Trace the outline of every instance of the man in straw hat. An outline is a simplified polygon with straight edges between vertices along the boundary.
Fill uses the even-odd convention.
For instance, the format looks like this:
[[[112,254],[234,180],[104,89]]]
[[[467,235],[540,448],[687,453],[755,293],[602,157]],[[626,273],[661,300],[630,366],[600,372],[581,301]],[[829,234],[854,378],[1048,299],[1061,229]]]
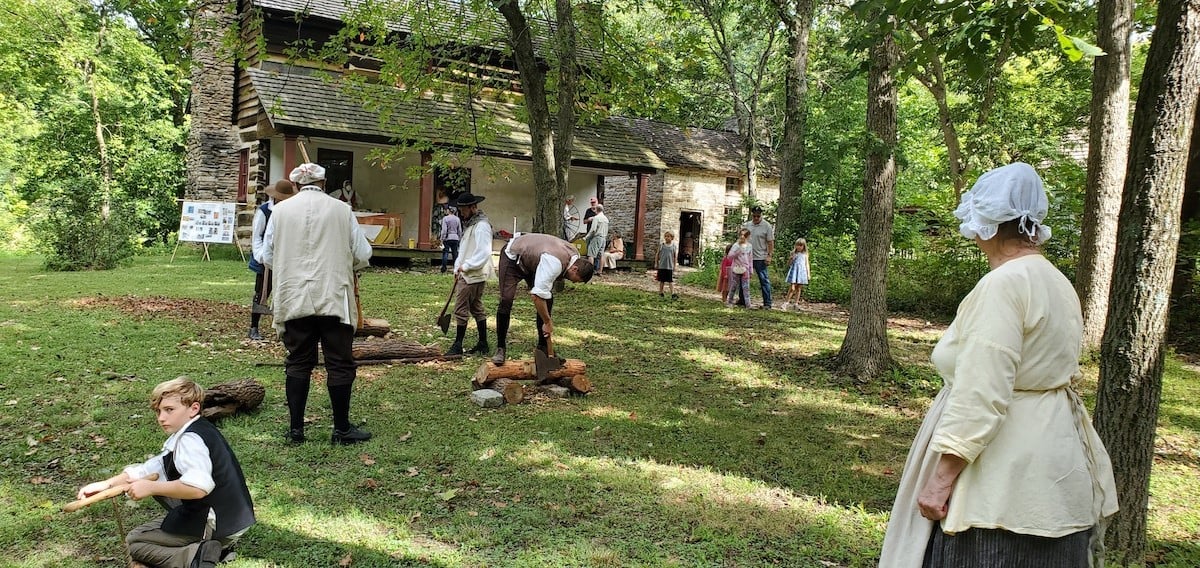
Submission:
[[[578,254],[578,250],[570,243],[552,235],[534,233],[518,234],[508,242],[499,258],[499,277],[500,301],[497,311],[497,349],[492,359],[495,366],[503,365],[506,360],[506,338],[518,283],[524,281],[528,287],[537,312],[538,348],[545,349],[554,327],[551,317],[553,306],[552,290],[556,281],[564,278],[577,283],[589,282],[593,274],[593,266],[591,262]]]
[[[463,341],[467,327],[469,314],[475,320],[478,333],[478,342],[468,353],[485,355],[490,349],[487,336],[486,313],[483,307],[482,298],[487,280],[493,275],[492,254],[492,228],[486,215],[479,209],[479,205],[485,198],[467,192],[459,195],[453,204],[458,210],[463,226],[459,253],[454,263],[457,290],[454,314],[457,326],[455,340],[446,355],[463,354]]]
[[[281,179],[274,184],[266,187],[265,191],[269,199],[257,208],[252,225],[252,254],[248,264],[249,269],[256,273],[255,289],[252,304],[250,328],[248,338],[255,341],[263,340],[259,327],[261,317],[265,311],[265,300],[271,293],[272,279],[270,274],[262,263],[263,237],[275,204],[283,201],[296,193],[296,186],[289,180]]]
[[[367,266],[372,250],[349,205],[324,193],[325,169],[317,164],[305,163],[291,171],[289,178],[301,188],[294,197],[276,205],[264,238],[264,262],[275,274],[274,324],[288,353],[285,363],[285,389],[291,423],[285,439],[294,443],[304,442],[304,417],[312,372],[318,361],[318,342],[324,355],[328,389],[333,415],[332,444],[352,444],[368,440],[372,435],[350,423],[349,414],[352,385],[357,375],[351,349],[358,318],[354,296],[354,271]]]

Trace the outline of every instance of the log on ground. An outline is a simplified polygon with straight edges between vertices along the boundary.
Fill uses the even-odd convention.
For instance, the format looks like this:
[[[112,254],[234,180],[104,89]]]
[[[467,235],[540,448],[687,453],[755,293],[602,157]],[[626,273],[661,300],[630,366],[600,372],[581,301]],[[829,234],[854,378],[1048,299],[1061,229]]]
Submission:
[[[437,347],[425,346],[410,340],[385,339],[379,340],[355,341],[351,351],[355,360],[382,359],[401,359],[434,357],[442,355]]]
[[[574,376],[558,379],[555,383],[570,390],[575,393],[584,394],[588,393],[592,391],[592,384],[585,374],[579,374]]]
[[[520,383],[511,379],[502,378],[494,381],[489,388],[501,393],[507,404],[519,404],[524,398],[524,389]]]
[[[253,379],[243,379],[212,386],[205,391],[201,414],[205,418],[211,420],[217,420],[234,414],[239,411],[248,412],[258,407],[265,397],[265,387]]]
[[[482,388],[501,378],[520,380],[537,380],[535,362],[528,360],[506,361],[503,365],[497,366],[489,361],[482,363],[473,377],[472,384],[477,388]],[[578,359],[566,359],[561,368],[552,371],[546,376],[549,381],[581,375],[586,375],[586,363]]]
[[[391,331],[390,324],[386,319],[374,318],[365,318],[360,328],[356,330],[355,336],[360,337],[365,336],[384,337]]]

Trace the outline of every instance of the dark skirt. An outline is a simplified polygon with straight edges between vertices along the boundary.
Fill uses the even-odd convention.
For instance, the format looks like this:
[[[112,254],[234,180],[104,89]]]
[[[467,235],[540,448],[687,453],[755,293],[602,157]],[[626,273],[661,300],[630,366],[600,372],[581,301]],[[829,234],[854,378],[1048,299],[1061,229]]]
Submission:
[[[935,524],[926,551],[922,568],[1089,568],[1091,529],[1056,538],[1050,538],[1019,534],[999,529],[972,529],[953,535],[946,535],[939,526]]]
[[[656,281],[666,283],[673,282],[673,275],[674,271],[670,269],[657,269]]]

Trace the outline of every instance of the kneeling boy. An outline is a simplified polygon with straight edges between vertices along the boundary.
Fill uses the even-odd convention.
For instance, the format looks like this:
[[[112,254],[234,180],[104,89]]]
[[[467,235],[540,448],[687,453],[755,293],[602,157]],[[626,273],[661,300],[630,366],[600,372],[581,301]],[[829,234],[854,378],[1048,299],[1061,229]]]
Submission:
[[[158,384],[151,394],[151,404],[161,428],[169,435],[160,454],[141,464],[129,466],[116,476],[84,486],[78,491],[78,498],[84,498],[118,484],[129,483],[128,495],[135,500],[153,497],[169,511],[163,516],[133,529],[126,538],[135,568],[139,563],[164,568],[212,567],[218,564],[225,550],[255,522],[253,505],[239,462],[224,437],[214,425],[199,415],[203,398],[203,389],[185,376]],[[152,481],[143,478],[157,472],[160,480]]]

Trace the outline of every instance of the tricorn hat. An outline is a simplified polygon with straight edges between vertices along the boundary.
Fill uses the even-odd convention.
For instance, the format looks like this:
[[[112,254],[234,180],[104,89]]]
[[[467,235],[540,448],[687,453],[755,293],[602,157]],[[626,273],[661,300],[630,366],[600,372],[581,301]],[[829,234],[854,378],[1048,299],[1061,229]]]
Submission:
[[[485,200],[485,196],[478,196],[474,195],[469,192],[464,192],[458,196],[453,205],[457,207],[475,205]]]
[[[269,185],[264,189],[265,193],[277,202],[284,200],[296,194],[297,192],[296,186],[288,180],[280,179],[274,184]]]

